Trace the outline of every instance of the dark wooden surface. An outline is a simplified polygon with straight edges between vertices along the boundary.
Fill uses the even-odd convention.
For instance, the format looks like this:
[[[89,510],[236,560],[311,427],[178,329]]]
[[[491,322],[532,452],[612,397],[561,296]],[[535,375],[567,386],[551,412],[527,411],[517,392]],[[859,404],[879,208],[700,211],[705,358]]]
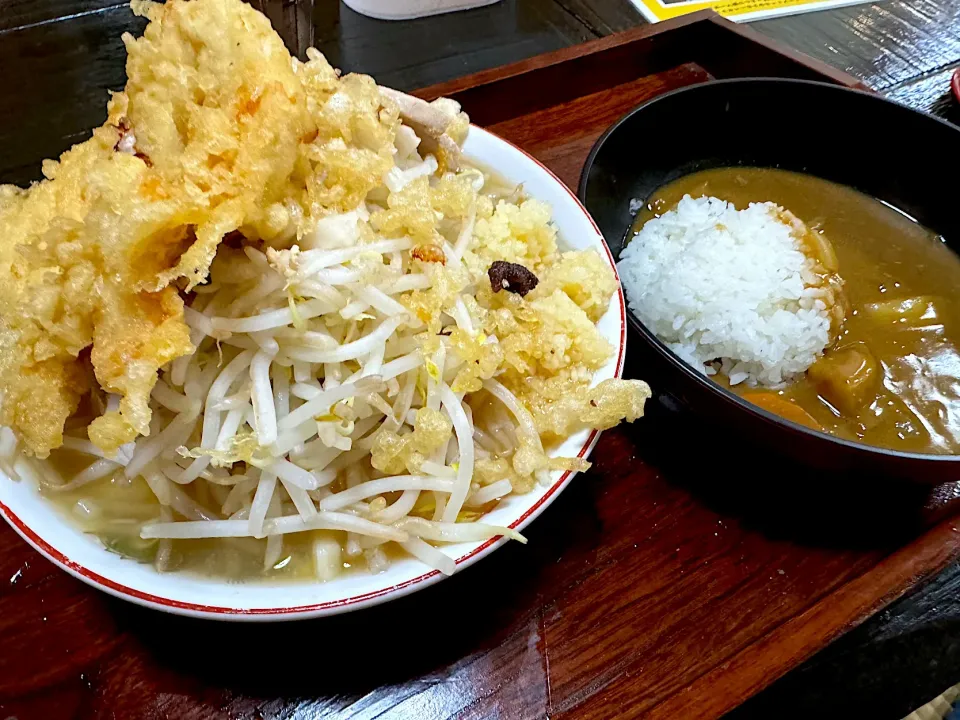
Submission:
[[[707,463],[725,452],[699,429],[655,409],[636,427],[605,434],[595,455],[597,469],[575,482],[529,530],[530,546],[510,547],[448,582],[385,607],[331,620],[276,626],[227,626],[163,616],[108,599],[59,572],[4,528],[0,532],[0,718],[163,718],[347,717],[356,718],[717,717],[908,588],[950,562],[960,547],[960,535],[949,521],[920,540],[926,496],[913,488],[855,484],[773,472],[762,460]],[[66,148],[102,117],[105,91],[124,83],[118,32],[139,27],[125,8],[94,0],[0,0],[0,179],[25,181],[37,176],[37,160]],[[382,81],[410,90],[454,78],[638,25],[639,16],[624,1],[507,0],[491,8],[401,24],[370,21],[329,0],[313,6],[313,40],[337,65],[376,74]],[[953,566],[924,589],[890,607],[733,712],[736,718],[830,717],[842,707],[856,717],[897,718],[960,678],[960,605],[954,599],[960,575]],[[819,58],[902,101],[956,118],[947,94],[948,71],[960,61],[960,1],[890,2],[758,23],[754,29]],[[568,108],[581,123],[550,107],[524,107],[527,118],[496,108],[469,108],[552,163],[569,182],[593,135],[628,105],[660,90],[700,79],[707,70],[695,61],[649,69],[653,75],[613,91],[600,82],[591,98]],[[565,143],[543,142],[530,128],[566,121]],[[725,72],[721,57],[713,57],[712,75]],[[631,353],[632,368],[642,374],[642,359]],[[703,450],[690,458],[693,441]]]

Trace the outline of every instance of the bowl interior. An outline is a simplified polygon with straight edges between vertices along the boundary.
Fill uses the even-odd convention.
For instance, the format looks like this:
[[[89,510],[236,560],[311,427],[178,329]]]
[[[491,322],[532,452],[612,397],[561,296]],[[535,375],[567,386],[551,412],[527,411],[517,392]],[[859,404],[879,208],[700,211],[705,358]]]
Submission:
[[[948,178],[960,161],[960,128],[867,93],[814,82],[789,80],[751,79],[712,82],[667,93],[634,110],[615,125],[596,145],[581,176],[579,193],[617,258],[633,218],[628,207],[632,199],[645,200],[656,188],[691,172],[718,167],[741,166],[773,167],[807,173],[858,189],[891,205],[944,236],[954,250],[960,247],[960,216],[954,211],[955,191]]]
[[[17,482],[0,473],[0,514],[35,548],[80,579],[119,597],[162,610],[209,618],[262,620],[313,617],[352,610],[396,598],[440,580],[441,576],[412,558],[395,561],[388,570],[377,575],[355,572],[328,583],[240,583],[188,574],[158,574],[151,565],[143,565],[106,551],[97,539],[83,533],[61,516],[51,503],[40,496],[33,482]],[[512,145],[478,128],[472,128],[464,148],[465,155],[484,167],[493,168],[507,181],[523,184],[529,195],[551,204],[561,243],[571,249],[595,249],[615,268],[597,228],[573,194],[544,167]],[[573,473],[555,472],[549,485],[539,487],[525,495],[509,496],[484,518],[484,522],[521,529],[534,519],[570,481]],[[625,347],[624,299],[618,291],[597,327],[615,350],[609,362],[595,374],[598,381],[620,375]],[[461,543],[443,547],[443,551],[455,559],[460,570],[506,542],[500,539],[477,543]],[[555,452],[565,456],[586,456],[597,440],[597,432],[582,431],[568,438]]]

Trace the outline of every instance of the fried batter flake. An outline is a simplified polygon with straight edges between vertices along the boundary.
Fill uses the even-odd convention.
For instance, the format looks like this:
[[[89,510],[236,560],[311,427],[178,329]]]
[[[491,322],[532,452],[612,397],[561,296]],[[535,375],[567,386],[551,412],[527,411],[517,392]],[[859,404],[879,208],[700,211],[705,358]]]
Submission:
[[[237,230],[252,241],[288,240],[304,217],[310,221],[355,208],[390,166],[401,111],[393,94],[384,94],[368,76],[340,76],[315,49],[306,63],[293,60],[264,16],[239,0],[174,0],[161,4],[133,0],[132,9],[150,20],[142,38],[125,35],[128,84],[110,99],[107,121],[87,139],[42,168],[46,179],[25,190],[0,186],[0,423],[11,426],[25,442],[26,450],[42,457],[62,443],[62,429],[95,379],[101,388],[119,396],[119,409],[92,421],[89,438],[107,452],[149,431],[151,413],[147,403],[160,365],[193,351],[179,293],[205,281],[221,239]],[[445,106],[432,109],[441,116],[440,133],[461,133],[468,121],[458,109]]]

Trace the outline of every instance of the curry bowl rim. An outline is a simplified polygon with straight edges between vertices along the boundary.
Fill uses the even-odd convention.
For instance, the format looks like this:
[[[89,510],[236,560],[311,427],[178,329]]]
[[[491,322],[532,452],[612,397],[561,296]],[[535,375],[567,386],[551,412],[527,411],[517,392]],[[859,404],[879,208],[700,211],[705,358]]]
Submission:
[[[686,380],[692,382],[732,408],[746,413],[755,419],[776,427],[777,431],[799,435],[813,442],[826,442],[855,453],[864,453],[878,457],[895,458],[903,462],[947,464],[960,462],[960,454],[939,454],[897,450],[834,436],[825,431],[813,429],[784,418],[753,404],[718,384],[683,360],[671,350],[638,318],[627,301],[626,308],[627,322],[653,350],[675,370],[680,372]],[[661,104],[679,96],[724,86],[729,87],[744,86],[785,85],[812,87],[825,91],[854,95],[920,116],[927,121],[935,122],[955,134],[960,145],[960,128],[939,117],[919,111],[870,91],[825,82],[790,78],[746,77],[703,81],[674,89],[655,96],[641,103],[624,114],[602,133],[593,145],[584,163],[578,182],[577,197],[587,210],[591,210],[587,195],[592,171],[598,157],[611,137],[620,132],[628,131],[626,126],[638,115],[655,104]],[[604,234],[603,241],[619,263],[619,253]],[[673,395],[669,388],[653,388],[654,395]],[[625,227],[623,235],[630,231]]]

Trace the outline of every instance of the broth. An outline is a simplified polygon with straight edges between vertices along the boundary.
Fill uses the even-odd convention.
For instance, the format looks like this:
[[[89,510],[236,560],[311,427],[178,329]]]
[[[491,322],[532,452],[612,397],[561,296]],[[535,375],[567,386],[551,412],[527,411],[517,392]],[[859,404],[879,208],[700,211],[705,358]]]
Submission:
[[[634,233],[650,218],[674,208],[684,195],[719,197],[742,209],[751,203],[771,201],[796,214],[812,231],[824,233],[835,249],[849,309],[844,324],[823,357],[805,375],[779,390],[768,391],[737,385],[729,389],[768,410],[837,436],[895,450],[947,454],[960,453],[960,305],[954,295],[960,284],[960,258],[945,246],[942,238],[886,204],[850,188],[807,175],[773,169],[723,168],[690,174],[659,189],[637,215]],[[716,381],[730,387],[724,376],[713,376]]]
[[[160,511],[160,503],[141,476],[129,481],[119,472],[73,491],[43,490],[45,494],[63,514],[82,530],[96,535],[107,549],[135,561],[153,564],[160,547],[160,541],[140,539],[140,530],[144,523],[155,521]],[[307,580],[315,576],[310,546],[314,533],[307,532],[284,535],[283,549],[277,562],[269,568],[263,568],[266,540],[247,538],[232,538],[171,540],[167,570],[185,571],[237,581],[260,577],[276,580]],[[51,464],[59,470],[77,466],[69,456],[81,454],[56,449],[50,456]],[[209,510],[217,505],[192,497]],[[349,569],[352,563],[345,557],[344,569]],[[62,471],[63,476],[69,477],[71,473]]]
[[[161,541],[140,539],[140,529],[146,523],[155,521],[160,511],[160,503],[141,476],[128,481],[120,471],[72,492],[43,491],[49,500],[81,530],[96,535],[107,549],[137,562],[152,563],[156,561]],[[225,538],[170,540],[169,560],[163,570],[186,572],[238,582],[258,580],[302,582],[316,579],[311,545],[316,536],[330,535],[345,543],[345,533],[333,531],[310,531],[283,535],[282,550],[278,560],[270,567],[264,567],[265,539],[245,538]],[[343,572],[354,570],[369,571],[364,556],[350,557],[344,555]],[[390,542],[381,547],[390,560],[398,559],[402,554]],[[49,458],[55,467],[63,465],[62,455],[70,452],[54,450]],[[213,512],[217,503],[200,503]]]
[[[141,539],[140,530],[146,524],[156,521],[161,511],[160,501],[141,475],[129,480],[119,468],[115,473],[73,490],[58,490],[56,484],[40,485],[41,492],[74,525],[98,538],[108,550],[138,562],[156,564],[162,541]],[[269,567],[264,566],[267,539],[249,537],[169,540],[169,555],[163,570],[194,573],[202,576],[223,578],[232,582],[275,581],[303,582],[317,580],[312,547],[314,539],[325,536],[335,538],[343,547],[347,542],[346,532],[317,530],[284,534],[279,559]],[[226,486],[209,486],[206,482],[177,486],[178,490],[216,518],[222,515],[220,509],[230,488]],[[66,480],[90,466],[90,455],[61,447],[52,451],[47,461],[54,472]],[[369,565],[366,552],[353,556],[343,553],[342,575],[350,572],[377,573],[377,569]],[[471,407],[476,416],[503,414],[503,409],[480,392],[479,399],[472,398]],[[435,507],[433,492],[424,491],[410,515],[433,519]],[[458,521],[477,520],[498,504],[494,501],[486,506],[463,508]],[[407,556],[397,543],[387,542],[378,547],[390,563]],[[332,486],[337,489],[346,488],[346,479],[342,473]],[[399,491],[382,494],[390,504],[400,497]],[[369,474],[372,470],[368,458],[364,468]],[[554,445],[544,443],[548,452]]]

